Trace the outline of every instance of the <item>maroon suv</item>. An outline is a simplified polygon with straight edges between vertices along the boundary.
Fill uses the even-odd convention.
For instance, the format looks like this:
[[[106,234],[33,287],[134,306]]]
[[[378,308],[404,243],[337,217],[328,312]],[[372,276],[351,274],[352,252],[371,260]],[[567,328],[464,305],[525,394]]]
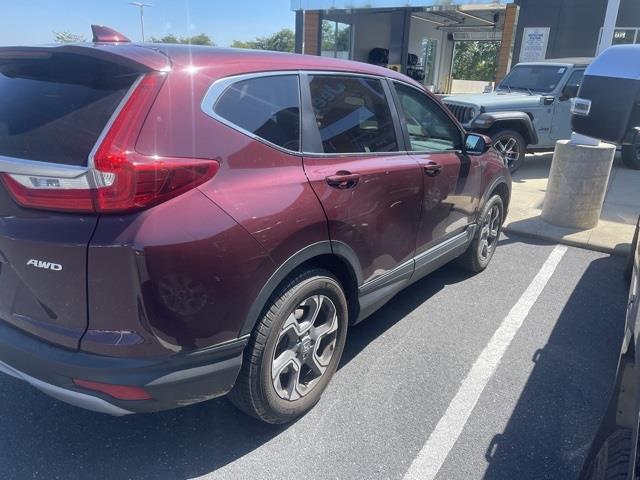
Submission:
[[[403,288],[453,259],[475,272],[483,271],[494,253],[510,196],[510,174],[482,135],[466,134],[452,115],[418,83],[390,70],[364,64],[317,57],[215,48],[130,43],[98,36],[92,44],[0,48],[0,369],[67,403],[116,415],[174,408],[230,393],[231,400],[244,411],[272,424],[288,421],[310,409],[319,399],[339,363],[349,326],[364,319]]]

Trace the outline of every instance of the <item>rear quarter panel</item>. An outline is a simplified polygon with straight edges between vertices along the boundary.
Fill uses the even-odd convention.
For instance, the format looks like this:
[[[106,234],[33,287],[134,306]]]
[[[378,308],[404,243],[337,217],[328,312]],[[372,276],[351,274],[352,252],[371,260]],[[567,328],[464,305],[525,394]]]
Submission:
[[[90,246],[88,258],[89,328],[82,341],[82,350],[113,356],[151,356],[199,349],[237,338],[251,303],[275,268],[265,250],[238,224],[198,190],[193,190],[142,213],[119,216],[101,216]]]
[[[286,153],[260,142],[213,119],[201,111],[201,101],[210,85],[220,76],[220,68],[175,66],[152,107],[137,142],[136,150],[143,154],[212,159],[220,163],[216,177],[192,191],[135,218],[106,219],[100,223],[90,254],[90,264],[98,271],[105,268],[122,268],[132,277],[128,285],[141,285],[141,290],[129,296],[122,318],[139,317],[144,328],[127,337],[128,341],[148,344],[146,352],[150,355],[159,351],[201,348],[235,338],[244,328],[248,315],[262,288],[280,265],[306,246],[328,239],[328,228],[324,212],[304,173],[301,156]],[[90,329],[83,342],[83,347],[109,352],[114,352],[112,333],[102,334],[101,330],[127,331],[126,321],[117,328],[107,328],[113,324],[101,311],[108,308],[114,297],[100,298],[98,282],[115,283],[107,276],[90,285],[91,309]],[[181,315],[164,305],[161,292],[185,282],[187,276],[200,282],[196,292],[209,292],[207,306],[197,315]],[[115,254],[109,246],[114,244],[132,247]],[[121,295],[127,295],[127,286],[122,286]],[[115,259],[119,254],[121,262],[116,266]],[[117,347],[119,353],[127,348]]]

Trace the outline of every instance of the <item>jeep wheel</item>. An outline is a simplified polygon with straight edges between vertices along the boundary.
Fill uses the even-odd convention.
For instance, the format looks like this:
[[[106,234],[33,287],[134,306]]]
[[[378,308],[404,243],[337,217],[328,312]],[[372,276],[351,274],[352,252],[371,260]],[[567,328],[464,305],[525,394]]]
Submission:
[[[631,145],[623,145],[622,150],[622,160],[625,166],[631,169],[640,170],[640,144],[635,144]]]
[[[526,143],[523,137],[519,132],[512,130],[499,130],[491,135],[492,137],[493,146],[512,174],[521,166],[524,161],[526,152]]]

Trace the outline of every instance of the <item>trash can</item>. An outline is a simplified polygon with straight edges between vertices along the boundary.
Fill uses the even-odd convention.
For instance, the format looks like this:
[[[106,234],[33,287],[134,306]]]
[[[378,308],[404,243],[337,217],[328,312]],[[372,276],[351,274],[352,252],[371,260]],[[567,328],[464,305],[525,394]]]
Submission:
[[[623,45],[609,48],[593,61],[587,69],[577,97],[572,100],[572,125],[574,133],[571,140],[559,141],[556,146],[541,218],[552,224],[568,227],[588,229],[596,226],[600,217],[617,143],[633,142],[638,135],[638,126],[640,118],[640,45]]]

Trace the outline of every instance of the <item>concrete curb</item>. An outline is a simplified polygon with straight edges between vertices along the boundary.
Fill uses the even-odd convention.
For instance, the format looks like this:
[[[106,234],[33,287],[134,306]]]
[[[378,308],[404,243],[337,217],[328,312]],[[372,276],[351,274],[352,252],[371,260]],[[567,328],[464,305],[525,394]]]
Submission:
[[[520,225],[515,226],[511,223],[503,226],[503,231],[508,234],[512,233],[520,236],[532,238],[538,240],[548,241],[593,251],[619,256],[626,257],[630,251],[630,244],[619,244],[614,247],[606,245],[594,244],[584,241],[564,237],[559,234],[546,234],[538,232]]]

